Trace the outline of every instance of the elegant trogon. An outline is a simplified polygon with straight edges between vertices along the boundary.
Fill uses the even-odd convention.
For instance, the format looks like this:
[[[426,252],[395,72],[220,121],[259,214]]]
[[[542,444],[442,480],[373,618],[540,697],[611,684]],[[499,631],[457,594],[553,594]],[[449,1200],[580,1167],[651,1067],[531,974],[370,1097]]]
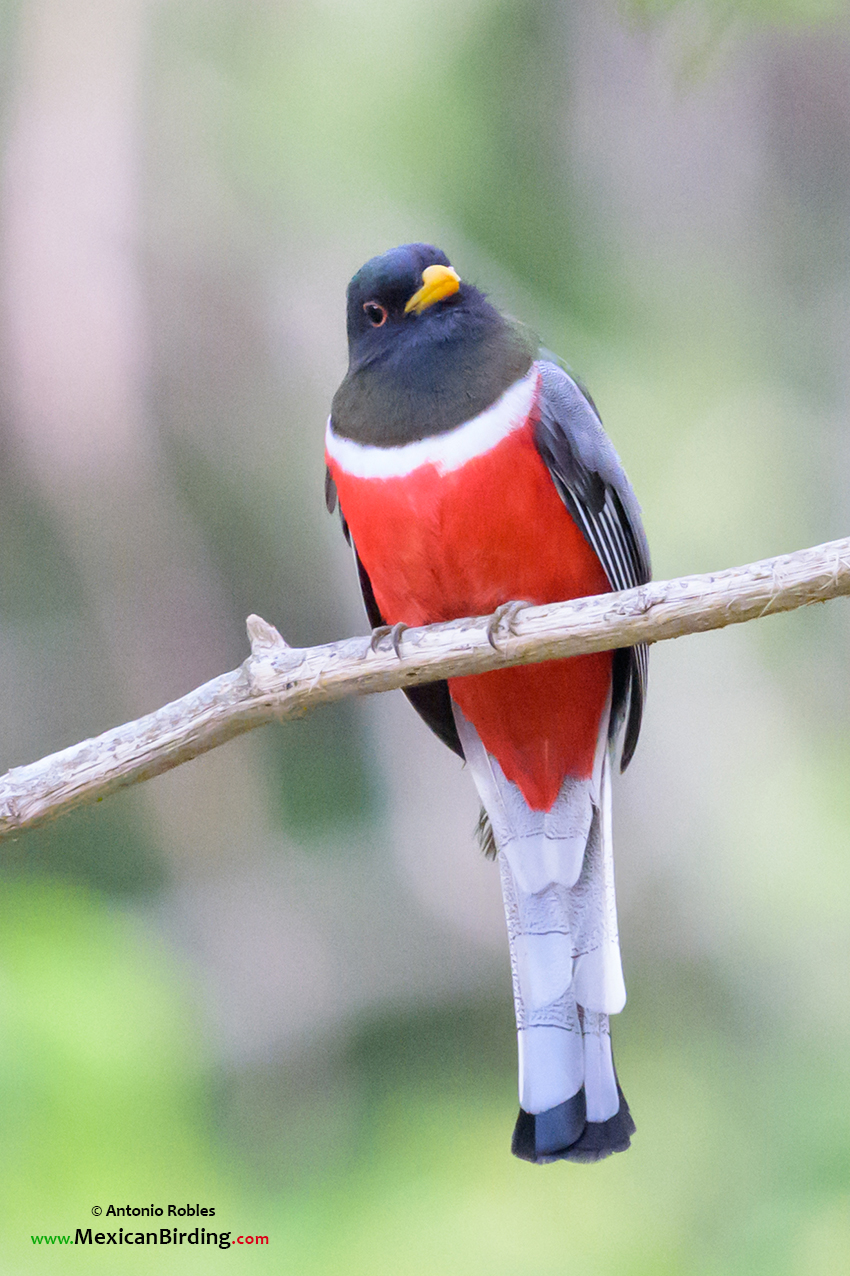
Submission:
[[[415,626],[493,612],[513,599],[538,604],[629,588],[650,579],[649,553],[636,498],[589,396],[560,366],[535,351],[522,331],[457,274],[442,251],[412,243],[371,259],[347,288],[348,371],[334,398],[326,433],[327,499],[331,511],[338,501],[346,534],[354,550],[366,609],[373,626]],[[625,1002],[616,919],[611,836],[611,769],[616,738],[624,727],[621,768],[628,764],[637,743],[646,683],[646,649],[638,647],[494,671],[413,688],[405,693],[427,723],[471,768],[498,855],[510,946],[518,1039],[520,1111],[511,1145],[516,1155],[538,1163],[554,1160],[592,1161],[628,1147],[634,1126],[614,1069],[608,1020]]]

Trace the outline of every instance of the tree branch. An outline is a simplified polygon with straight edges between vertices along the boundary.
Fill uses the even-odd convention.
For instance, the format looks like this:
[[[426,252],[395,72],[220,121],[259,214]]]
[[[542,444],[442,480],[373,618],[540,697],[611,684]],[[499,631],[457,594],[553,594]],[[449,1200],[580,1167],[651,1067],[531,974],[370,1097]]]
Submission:
[[[253,615],[247,621],[253,652],[240,668],[215,679],[153,713],[26,766],[14,768],[0,778],[0,841],[124,787],[164,772],[244,732],[271,721],[301,716],[316,706],[354,695],[369,694],[450,677],[668,639],[745,621],[850,594],[850,537],[808,549],[712,574],[656,582],[624,592],[523,609],[498,626],[489,617],[467,618],[404,632],[398,639],[398,655],[390,635],[379,639],[360,637],[306,649],[289,648],[275,628]]]

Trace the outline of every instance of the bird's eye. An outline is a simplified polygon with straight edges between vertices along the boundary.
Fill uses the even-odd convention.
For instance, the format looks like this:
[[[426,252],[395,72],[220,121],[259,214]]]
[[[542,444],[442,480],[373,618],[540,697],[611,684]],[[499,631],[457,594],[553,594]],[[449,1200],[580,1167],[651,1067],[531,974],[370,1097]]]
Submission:
[[[368,302],[363,305],[364,311],[371,324],[376,327],[382,326],[386,322],[387,316],[387,312],[386,308],[375,302]]]

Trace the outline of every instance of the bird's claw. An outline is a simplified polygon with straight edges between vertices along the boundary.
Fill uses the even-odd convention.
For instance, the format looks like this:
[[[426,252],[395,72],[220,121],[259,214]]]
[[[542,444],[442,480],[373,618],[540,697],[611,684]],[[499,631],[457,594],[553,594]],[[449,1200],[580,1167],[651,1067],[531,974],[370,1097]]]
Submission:
[[[402,635],[409,627],[401,621],[392,626],[384,625],[376,627],[371,634],[370,643],[370,648],[373,652],[377,652],[380,645],[384,638],[390,637],[393,649],[397,657],[401,658],[400,644]]]
[[[530,604],[523,600],[513,600],[500,605],[495,610],[487,622],[486,631],[488,641],[492,648],[500,654],[505,654],[498,640],[502,627],[506,629],[509,636],[515,636],[514,623],[518,612]]]

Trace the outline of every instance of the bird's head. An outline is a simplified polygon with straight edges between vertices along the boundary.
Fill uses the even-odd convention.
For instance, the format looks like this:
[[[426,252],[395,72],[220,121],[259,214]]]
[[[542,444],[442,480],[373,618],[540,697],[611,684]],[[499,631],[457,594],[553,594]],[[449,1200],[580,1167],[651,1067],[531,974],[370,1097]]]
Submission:
[[[462,280],[442,251],[425,243],[404,244],[370,260],[352,277],[347,293],[348,373],[334,400],[332,411],[335,428],[351,437],[394,444],[455,426],[488,406],[509,384],[529,368],[532,356],[527,342],[476,287]]]
[[[354,275],[348,288],[347,327],[351,365],[360,366],[399,346],[416,345],[446,336],[457,327],[456,313],[488,306],[482,294],[461,280],[444,253],[431,245],[417,243],[400,246],[370,260]]]

